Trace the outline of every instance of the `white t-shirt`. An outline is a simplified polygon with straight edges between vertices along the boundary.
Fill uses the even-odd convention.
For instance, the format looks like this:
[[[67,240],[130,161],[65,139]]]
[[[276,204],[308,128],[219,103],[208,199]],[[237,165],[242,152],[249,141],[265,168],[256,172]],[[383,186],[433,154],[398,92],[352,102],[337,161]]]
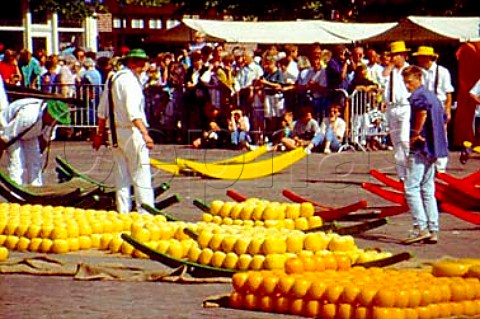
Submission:
[[[471,89],[469,92],[471,94],[477,97],[480,97],[480,78]],[[476,117],[480,117],[480,104],[477,103],[476,108],[475,115]]]
[[[339,141],[343,140],[346,129],[346,123],[341,117],[337,117],[334,123],[330,123],[330,118],[326,117],[322,122],[322,123],[320,127],[320,132],[325,135],[326,133],[327,127],[331,127],[335,135]]]

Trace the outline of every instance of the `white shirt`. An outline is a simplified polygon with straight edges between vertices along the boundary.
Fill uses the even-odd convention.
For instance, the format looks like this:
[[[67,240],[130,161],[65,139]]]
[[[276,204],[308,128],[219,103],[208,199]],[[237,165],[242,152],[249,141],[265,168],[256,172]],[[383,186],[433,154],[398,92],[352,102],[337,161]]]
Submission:
[[[288,74],[288,78],[290,78],[294,80],[298,78],[299,72],[297,61],[291,60],[288,65],[286,69],[286,73]]]
[[[69,97],[73,97],[75,93],[75,88],[76,84],[75,80],[76,76],[72,71],[72,69],[67,65],[65,65],[61,67],[61,68],[58,75],[60,80],[61,87],[60,88],[63,95]]]
[[[377,63],[373,63],[375,64],[367,64],[367,73],[368,79],[379,85],[381,85],[382,79],[383,68],[384,67]]]
[[[124,68],[113,75],[112,95],[114,106],[115,118],[115,122],[118,128],[124,128],[133,127],[132,120],[141,119],[148,128],[145,111],[145,101],[143,91],[143,87],[138,77],[128,68]],[[103,92],[98,108],[98,117],[100,118],[107,119],[109,110],[108,103],[108,83],[107,83]]]
[[[234,131],[238,129],[242,130],[242,126],[243,127],[243,131],[248,132],[250,131],[250,122],[248,117],[246,116],[241,116],[238,121],[239,122],[235,121],[235,119],[233,116],[229,124],[229,129],[230,131]]]
[[[444,67],[439,65],[434,61],[429,69],[424,70],[423,77],[424,84],[427,89],[435,93],[444,106],[447,98],[447,94],[455,91],[451,82],[451,76],[449,71]],[[435,90],[435,82],[437,82],[436,91]],[[436,78],[438,71],[438,81]]]
[[[469,92],[471,94],[475,96],[480,97],[480,78],[471,89]],[[480,117],[480,104],[477,104],[476,106],[475,115],[476,117]]]
[[[3,129],[2,138],[5,142],[9,142],[19,136],[23,132],[29,128],[28,132],[20,138],[25,140],[37,137],[43,135],[45,139],[49,140],[52,127],[43,127],[42,115],[46,107],[44,100],[35,98],[23,98],[15,101],[11,103],[8,109],[5,113],[5,118],[6,124]],[[33,124],[34,126],[30,128]]]
[[[325,118],[320,127],[320,132],[325,135],[327,127],[330,126],[335,135],[339,141],[343,140],[346,129],[346,122],[341,117],[337,117],[334,123],[330,123],[330,118],[326,117],[328,118]]]
[[[382,84],[385,89],[385,101],[387,102],[387,106],[391,106],[392,103],[394,107],[395,106],[408,106],[409,104],[408,99],[410,95],[406,87],[403,78],[402,71],[410,64],[406,63],[399,69],[396,67],[394,67],[391,72],[392,72],[393,76],[390,74],[387,76],[382,77]],[[390,79],[393,78],[393,99],[390,98],[391,94],[390,89]]]
[[[263,76],[264,72],[261,66],[255,62],[251,62],[251,63],[242,67],[238,72],[235,77],[234,86],[236,92],[237,92],[252,85],[254,80],[258,79]]]

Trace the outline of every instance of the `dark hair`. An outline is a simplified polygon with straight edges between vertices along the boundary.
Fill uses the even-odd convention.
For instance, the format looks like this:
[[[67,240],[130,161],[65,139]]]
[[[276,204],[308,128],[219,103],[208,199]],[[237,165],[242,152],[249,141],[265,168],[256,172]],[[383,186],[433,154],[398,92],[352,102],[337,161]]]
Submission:
[[[56,63],[50,58],[48,58],[45,63],[45,68],[48,70],[53,69],[51,68],[56,67]]]
[[[311,113],[313,112],[313,108],[312,105],[308,104],[305,104],[300,107],[300,113],[302,117],[308,115],[306,114]]]
[[[209,45],[206,45],[201,48],[201,54],[204,56],[209,55],[213,52],[213,48]]]
[[[193,61],[197,61],[202,59],[202,54],[198,51],[193,51],[190,55],[190,57],[192,61],[193,63]]]

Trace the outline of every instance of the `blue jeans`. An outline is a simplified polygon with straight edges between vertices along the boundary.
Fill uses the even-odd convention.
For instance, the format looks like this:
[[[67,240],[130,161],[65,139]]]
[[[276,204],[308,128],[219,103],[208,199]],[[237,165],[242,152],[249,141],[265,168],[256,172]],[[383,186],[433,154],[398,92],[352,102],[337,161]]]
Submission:
[[[238,145],[245,142],[251,142],[250,137],[247,132],[235,130],[231,134],[231,143],[234,145]]]
[[[435,164],[436,160],[429,159],[419,152],[414,152],[409,155],[407,162],[406,175],[404,185],[406,202],[408,204],[413,221],[413,227],[420,230],[439,231],[439,215],[435,193]]]
[[[338,151],[341,146],[341,144],[338,140],[332,129],[330,127],[326,129],[325,135],[319,132],[315,134],[315,135],[311,141],[312,144],[316,147],[322,145],[325,141],[329,141],[330,143],[330,149],[333,151]]]

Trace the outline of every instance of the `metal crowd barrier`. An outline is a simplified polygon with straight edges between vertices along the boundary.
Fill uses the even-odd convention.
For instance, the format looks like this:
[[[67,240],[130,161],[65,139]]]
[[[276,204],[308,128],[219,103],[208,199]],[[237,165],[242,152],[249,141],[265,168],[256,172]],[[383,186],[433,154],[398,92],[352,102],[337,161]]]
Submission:
[[[85,104],[81,106],[78,105],[72,106],[71,117],[71,124],[67,125],[57,125],[56,129],[60,128],[83,129],[92,129],[98,127],[97,118],[98,105],[105,85],[76,84],[78,85],[57,85],[42,89],[51,93],[56,93],[66,97],[79,99]],[[145,99],[145,110],[150,127],[157,131],[172,130],[177,129],[176,125],[179,118],[178,112],[180,112],[178,103],[175,104],[175,99],[180,99],[181,97],[176,96],[175,92],[168,91],[162,86],[149,86],[144,89]]]
[[[372,91],[356,90],[350,95],[344,92],[348,98],[346,100],[344,117],[347,124],[346,139],[340,151],[353,148],[365,151],[368,139],[373,138],[383,138],[388,135],[386,117],[382,109],[382,103],[378,92]]]
[[[368,138],[377,137],[384,137],[388,135],[386,119],[385,115],[382,111],[381,103],[376,92],[371,91],[355,90],[350,96],[346,90],[336,90],[345,96],[344,115],[344,119],[347,124],[344,141],[339,151],[352,150],[358,149],[364,151]],[[81,99],[86,104],[82,107],[75,107],[72,111],[71,115],[72,121],[70,125],[58,125],[58,127],[75,128],[93,128],[97,127],[97,111],[98,105],[104,86],[100,85],[81,84],[79,85],[57,85],[53,92],[62,94],[63,96]],[[146,111],[150,121],[154,128],[168,128],[175,125],[178,115],[172,109],[179,108],[172,105],[173,100],[169,92],[166,92],[163,87],[159,86],[158,88],[145,89],[146,105]],[[377,129],[373,128],[372,120],[380,117],[381,126]],[[253,122],[254,116],[250,117],[252,132],[253,134],[256,128]]]
[[[71,125],[59,125],[56,127],[77,128],[95,128],[97,125],[97,109],[103,89],[103,85],[80,84],[76,85],[67,85],[61,84],[59,85],[51,86],[47,88],[44,87],[41,89],[50,93],[55,93],[60,94],[65,97],[74,98],[84,101],[84,106],[74,106],[71,112]]]

